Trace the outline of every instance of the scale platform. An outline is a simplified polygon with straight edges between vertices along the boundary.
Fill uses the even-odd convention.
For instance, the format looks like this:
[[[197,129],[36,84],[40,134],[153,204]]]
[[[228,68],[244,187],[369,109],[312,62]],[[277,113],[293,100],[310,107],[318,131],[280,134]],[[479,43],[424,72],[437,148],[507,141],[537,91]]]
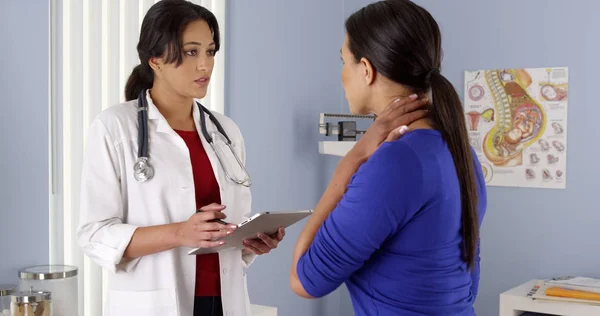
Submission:
[[[319,153],[329,155],[339,156],[343,157],[351,150],[356,143],[356,141],[319,141]]]

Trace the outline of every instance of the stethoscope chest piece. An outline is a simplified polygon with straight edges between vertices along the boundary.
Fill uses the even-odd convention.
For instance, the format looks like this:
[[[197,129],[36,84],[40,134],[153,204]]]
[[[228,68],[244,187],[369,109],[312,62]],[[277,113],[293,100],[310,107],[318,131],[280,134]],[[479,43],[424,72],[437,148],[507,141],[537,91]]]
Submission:
[[[147,157],[138,157],[134,165],[134,177],[137,181],[142,182],[148,181],[148,180],[152,179],[154,175],[154,171],[153,167],[149,164],[148,159]]]

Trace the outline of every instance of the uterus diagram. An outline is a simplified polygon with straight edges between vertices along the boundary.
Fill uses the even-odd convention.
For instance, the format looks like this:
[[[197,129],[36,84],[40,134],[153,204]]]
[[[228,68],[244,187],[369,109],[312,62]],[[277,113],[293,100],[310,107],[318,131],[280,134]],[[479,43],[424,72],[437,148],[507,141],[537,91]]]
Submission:
[[[467,117],[467,123],[469,131],[476,131],[479,129],[479,125],[481,121],[488,123],[494,121],[494,113],[495,113],[493,108],[489,108],[480,112],[474,110],[466,113]]]
[[[542,107],[526,90],[532,84],[531,76],[523,69],[501,69],[485,71],[485,78],[490,92],[494,101],[495,119],[493,117],[494,112],[490,112],[494,124],[484,138],[482,149],[487,159],[494,165],[508,167],[523,165],[523,151],[538,140],[543,135],[547,122],[546,115]],[[472,113],[470,122],[472,128],[476,114]]]

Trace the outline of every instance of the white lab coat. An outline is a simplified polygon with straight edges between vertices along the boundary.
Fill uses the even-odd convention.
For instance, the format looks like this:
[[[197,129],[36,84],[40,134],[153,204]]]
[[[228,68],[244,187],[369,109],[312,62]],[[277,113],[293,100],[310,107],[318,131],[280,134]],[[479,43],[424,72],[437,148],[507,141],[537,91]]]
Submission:
[[[148,106],[149,160],[155,170],[154,178],[144,183],[137,182],[133,176],[133,166],[137,157],[138,141],[137,100],[114,106],[102,112],[93,122],[88,131],[86,149],[83,158],[80,219],[77,236],[80,247],[95,262],[110,272],[107,298],[104,310],[104,316],[189,316],[193,315],[196,258],[187,254],[189,248],[183,247],[131,260],[123,259],[123,253],[137,227],[149,226],[186,221],[196,210],[193,177],[189,153],[185,143],[162,116],[147,93]],[[246,280],[245,268],[255,259],[254,255],[244,256],[240,250],[230,250],[219,253],[221,272],[222,299],[225,316],[251,316]],[[226,178],[214,152],[201,133],[199,108],[194,106],[192,115],[221,190],[221,203],[227,207],[224,211],[229,222],[239,223],[249,217],[251,210],[251,196],[249,188],[235,184]],[[214,113],[232,141],[237,155],[245,164],[245,147],[240,131],[234,122],[225,116]],[[240,176],[241,169],[225,145],[219,141],[227,155],[229,172]],[[216,127],[206,115],[208,133],[217,133]]]

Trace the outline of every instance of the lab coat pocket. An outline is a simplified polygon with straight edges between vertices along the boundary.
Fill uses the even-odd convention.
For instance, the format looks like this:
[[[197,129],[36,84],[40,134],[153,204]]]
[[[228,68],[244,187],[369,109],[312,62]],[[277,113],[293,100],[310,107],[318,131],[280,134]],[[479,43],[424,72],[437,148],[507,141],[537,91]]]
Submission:
[[[109,316],[130,316],[134,315],[155,316],[178,316],[176,294],[175,289],[160,289],[162,290],[139,291],[109,290]]]

